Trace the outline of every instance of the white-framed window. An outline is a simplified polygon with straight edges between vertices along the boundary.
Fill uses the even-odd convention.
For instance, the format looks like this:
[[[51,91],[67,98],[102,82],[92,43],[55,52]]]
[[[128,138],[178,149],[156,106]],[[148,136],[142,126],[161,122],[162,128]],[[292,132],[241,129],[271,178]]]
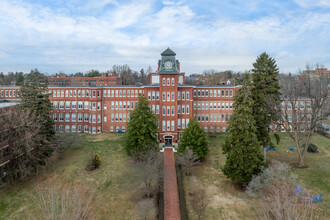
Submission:
[[[64,115],[65,114],[61,113],[59,115],[59,121],[63,121],[64,119]]]
[[[164,121],[166,120],[162,121],[162,130],[165,131],[166,131],[166,121]]]
[[[58,102],[56,101],[53,102],[53,107],[54,109],[58,109]]]
[[[78,116],[78,122],[82,122],[83,120],[83,114],[79,113]]]
[[[72,104],[71,108],[74,109],[76,109],[77,102],[75,101],[73,101]]]
[[[74,113],[73,112],[71,120],[72,122],[76,122],[76,114]]]
[[[71,114],[67,113],[65,115],[65,121],[68,122],[70,121],[70,115]]]
[[[70,102],[68,101],[65,102],[65,107],[66,109],[70,109]],[[67,89],[66,91],[68,91]]]

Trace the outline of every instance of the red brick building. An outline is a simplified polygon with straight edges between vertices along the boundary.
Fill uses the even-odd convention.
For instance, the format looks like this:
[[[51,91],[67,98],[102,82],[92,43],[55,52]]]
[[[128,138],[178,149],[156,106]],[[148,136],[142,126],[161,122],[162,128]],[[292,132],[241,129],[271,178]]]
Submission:
[[[159,128],[158,138],[161,145],[168,144],[177,145],[183,131],[189,122],[190,118],[195,117],[206,131],[211,132],[220,132],[225,131],[228,125],[227,122],[231,117],[233,110],[233,98],[239,87],[231,85],[207,86],[202,86],[184,85],[184,79],[185,73],[180,72],[180,62],[175,58],[176,54],[168,48],[161,55],[156,72],[151,74],[151,84],[142,86],[130,85],[83,85],[49,86],[50,100],[53,104],[54,108],[50,115],[55,121],[55,129],[59,132],[80,132],[99,133],[104,131],[109,132],[115,132],[118,130],[126,131],[131,111],[137,106],[139,94],[147,97],[151,109],[158,118]],[[0,87],[0,99],[19,99],[19,87]]]

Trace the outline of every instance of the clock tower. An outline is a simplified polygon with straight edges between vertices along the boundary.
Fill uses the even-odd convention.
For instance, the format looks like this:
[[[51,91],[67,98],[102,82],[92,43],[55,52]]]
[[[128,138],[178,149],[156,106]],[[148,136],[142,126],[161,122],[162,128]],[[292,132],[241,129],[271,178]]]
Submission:
[[[161,60],[159,60],[158,65],[158,74],[179,74],[179,64],[178,60],[175,59],[176,53],[174,52],[169,48],[168,48],[163,52],[161,54]]]

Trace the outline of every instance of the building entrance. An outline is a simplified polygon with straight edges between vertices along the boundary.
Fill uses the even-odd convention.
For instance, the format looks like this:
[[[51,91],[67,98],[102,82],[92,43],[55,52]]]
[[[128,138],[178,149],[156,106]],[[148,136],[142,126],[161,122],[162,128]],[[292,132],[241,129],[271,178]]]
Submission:
[[[165,146],[172,146],[172,140],[173,140],[172,136],[165,136]]]

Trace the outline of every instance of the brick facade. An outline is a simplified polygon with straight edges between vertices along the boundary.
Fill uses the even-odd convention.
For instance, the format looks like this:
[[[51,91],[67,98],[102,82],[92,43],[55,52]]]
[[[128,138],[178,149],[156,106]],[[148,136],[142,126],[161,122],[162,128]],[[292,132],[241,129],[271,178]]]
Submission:
[[[159,62],[157,72],[152,74],[153,77],[150,85],[138,86],[109,85],[89,86],[49,86],[48,90],[51,95],[50,100],[53,104],[54,108],[51,113],[51,117],[55,120],[55,129],[59,132],[87,132],[92,133],[109,132],[115,132],[119,129],[125,132],[127,129],[130,113],[137,105],[139,95],[143,95],[147,97],[150,107],[158,118],[159,128],[158,136],[160,145],[171,144],[176,146],[184,129],[187,125],[191,117],[196,117],[200,124],[206,131],[217,132],[225,131],[227,127],[227,122],[231,117],[233,110],[233,98],[239,87],[231,85],[207,86],[196,86],[183,84],[184,80],[184,73],[180,72],[180,63],[175,58],[175,53],[168,56],[164,55]],[[0,99],[19,99],[19,87],[0,87]],[[164,70],[164,62],[171,58],[176,63],[171,71]]]

